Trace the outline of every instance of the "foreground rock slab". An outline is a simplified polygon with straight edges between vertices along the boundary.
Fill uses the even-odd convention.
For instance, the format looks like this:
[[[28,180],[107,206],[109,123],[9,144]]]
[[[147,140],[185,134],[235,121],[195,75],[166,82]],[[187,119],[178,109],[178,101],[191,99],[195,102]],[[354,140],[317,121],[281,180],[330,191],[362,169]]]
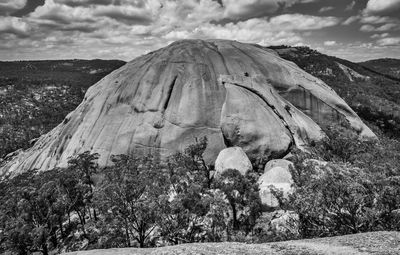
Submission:
[[[293,255],[301,254],[306,255],[366,255],[370,254],[379,255],[396,255],[400,254],[400,232],[371,232],[365,233],[335,237],[297,240],[293,241],[267,243],[263,244],[225,243],[198,243],[156,248],[143,249],[133,248],[98,250],[76,252],[66,253],[69,255],[155,255],[196,255],[202,254],[219,255]]]

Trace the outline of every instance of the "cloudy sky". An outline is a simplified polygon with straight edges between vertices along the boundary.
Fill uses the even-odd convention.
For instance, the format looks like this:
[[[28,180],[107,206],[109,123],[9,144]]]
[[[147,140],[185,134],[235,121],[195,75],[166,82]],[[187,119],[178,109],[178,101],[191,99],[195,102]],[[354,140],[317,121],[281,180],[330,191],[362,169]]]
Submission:
[[[0,0],[0,60],[94,58],[131,60],[138,56],[167,45],[175,40],[191,38],[212,38],[229,39],[265,45],[305,45],[325,53],[354,61],[385,57],[400,58],[400,0]]]

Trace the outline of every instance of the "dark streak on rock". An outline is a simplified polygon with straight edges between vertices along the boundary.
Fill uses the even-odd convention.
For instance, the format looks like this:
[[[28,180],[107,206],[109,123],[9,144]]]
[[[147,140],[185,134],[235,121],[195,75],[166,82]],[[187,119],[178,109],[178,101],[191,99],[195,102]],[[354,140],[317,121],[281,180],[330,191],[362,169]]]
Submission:
[[[220,131],[221,129],[221,135],[222,133],[224,145],[228,148],[233,146],[232,144],[226,136],[222,128],[221,126]]]
[[[169,86],[167,94],[167,98],[164,104],[163,108],[163,112],[165,112],[168,107],[172,94],[174,86],[175,86],[177,78],[179,77],[177,76],[176,75]]]

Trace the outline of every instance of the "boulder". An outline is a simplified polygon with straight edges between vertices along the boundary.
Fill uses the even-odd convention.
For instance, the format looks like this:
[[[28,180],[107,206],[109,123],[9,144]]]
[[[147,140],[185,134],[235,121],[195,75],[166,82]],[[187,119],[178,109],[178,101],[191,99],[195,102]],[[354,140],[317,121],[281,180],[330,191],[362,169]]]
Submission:
[[[274,168],[278,167],[286,169],[290,170],[289,169],[290,165],[291,166],[293,167],[293,163],[291,161],[284,159],[274,159],[276,160],[271,160],[267,162],[264,168],[264,173],[268,172],[269,171]]]
[[[217,174],[221,174],[225,171],[229,169],[234,169],[238,170],[241,174],[245,175],[250,171],[252,170],[252,165],[249,159],[243,149],[239,147],[230,147],[223,150],[219,153],[217,158],[215,162],[215,170]]]
[[[264,174],[261,175],[259,179],[259,191],[261,200],[263,205],[269,207],[278,207],[279,205],[278,199],[273,194],[271,191],[271,186],[283,192],[283,196],[287,198],[289,194],[292,190],[291,186],[293,182],[289,167],[294,165],[293,163],[287,160],[281,159],[276,159],[268,162],[265,167]]]
[[[162,158],[182,150],[203,136],[208,137],[208,145],[204,153],[206,164],[212,164],[222,149],[235,146],[241,147],[252,161],[261,158],[268,160],[284,157],[293,147],[304,148],[311,142],[318,140],[324,136],[319,125],[332,124],[345,121],[363,136],[374,136],[370,129],[365,125],[351,108],[324,82],[302,70],[294,64],[279,57],[275,51],[254,45],[225,40],[184,40],[175,42],[166,47],[136,58],[108,75],[88,89],[82,102],[76,109],[66,116],[65,120],[52,130],[38,139],[33,146],[0,167],[0,176],[19,173],[31,169],[45,170],[67,166],[68,158],[87,151],[100,154],[98,164],[104,166],[112,164],[111,156],[121,154],[158,154]]]

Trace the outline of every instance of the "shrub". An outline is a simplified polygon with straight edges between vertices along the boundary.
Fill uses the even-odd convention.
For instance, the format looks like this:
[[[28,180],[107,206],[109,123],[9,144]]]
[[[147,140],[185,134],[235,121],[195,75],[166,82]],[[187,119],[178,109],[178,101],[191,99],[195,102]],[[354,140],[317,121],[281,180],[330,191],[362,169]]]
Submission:
[[[303,237],[329,236],[379,230],[399,229],[399,219],[396,212],[400,207],[399,194],[400,190],[399,157],[399,142],[383,138],[382,142],[374,141],[361,142],[357,137],[350,133],[341,132],[336,129],[328,129],[326,139],[316,144],[311,153],[296,152],[294,158],[294,167],[290,169],[294,183],[294,193],[288,199],[280,198],[282,208],[293,210],[299,215],[300,223],[300,230]],[[329,162],[315,160],[311,158],[318,158]]]

